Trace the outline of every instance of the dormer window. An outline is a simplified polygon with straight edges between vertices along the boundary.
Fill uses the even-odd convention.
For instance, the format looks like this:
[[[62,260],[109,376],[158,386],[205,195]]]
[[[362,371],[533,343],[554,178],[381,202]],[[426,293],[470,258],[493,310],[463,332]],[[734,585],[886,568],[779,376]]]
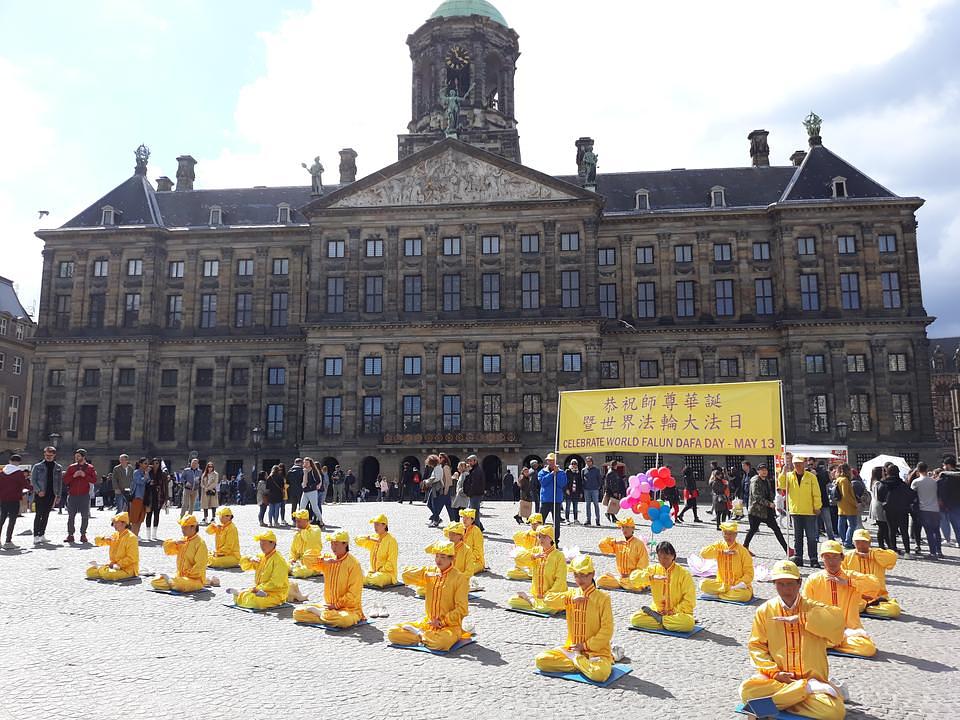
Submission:
[[[101,223],[102,226],[111,226],[115,224],[115,212],[113,206],[105,206],[102,208]]]
[[[649,192],[643,188],[636,191],[635,199],[636,197],[636,210],[641,211],[646,211],[650,210]]]
[[[213,206],[210,208],[209,225],[212,226],[217,226],[222,225],[222,209],[218,206]]]
[[[278,211],[277,224],[286,224],[290,223],[290,206],[285,203],[281,203],[278,207]]]
[[[833,197],[836,199],[845,198],[847,197],[847,192],[846,179],[842,177],[837,177],[832,180]]]
[[[725,194],[725,188],[718,186],[716,186],[711,189],[711,207],[718,208],[726,207]]]

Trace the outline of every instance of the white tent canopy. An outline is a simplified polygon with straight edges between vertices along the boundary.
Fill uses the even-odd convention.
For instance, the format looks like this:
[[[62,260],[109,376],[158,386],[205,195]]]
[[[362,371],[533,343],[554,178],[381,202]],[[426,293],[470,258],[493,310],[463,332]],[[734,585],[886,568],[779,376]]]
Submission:
[[[897,456],[880,455],[862,464],[860,471],[861,476],[869,479],[874,467],[883,467],[888,462],[892,463],[897,466],[901,474],[901,479],[905,480],[911,471],[911,469],[905,459]]]
[[[848,456],[847,451],[847,446],[806,445],[785,445],[785,451],[804,458],[846,460]]]

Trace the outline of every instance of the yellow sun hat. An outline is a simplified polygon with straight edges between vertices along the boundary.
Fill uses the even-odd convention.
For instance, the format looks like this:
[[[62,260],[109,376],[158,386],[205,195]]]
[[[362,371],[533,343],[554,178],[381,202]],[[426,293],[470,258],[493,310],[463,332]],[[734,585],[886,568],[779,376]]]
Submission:
[[[455,554],[454,544],[449,542],[438,541],[425,548],[425,552],[431,555],[435,555],[439,554],[453,557]]]
[[[580,574],[587,574],[595,572],[593,561],[589,556],[583,555],[577,555],[569,564],[570,569],[575,573]]]
[[[787,560],[782,560],[774,564],[771,575],[771,580],[786,579],[795,579],[799,580],[801,577],[799,568],[794,562]]]
[[[728,521],[720,524],[720,530],[726,532],[733,532],[735,533],[739,531],[739,524],[735,521]]]
[[[254,541],[264,541],[262,540],[270,541],[276,543],[277,539],[275,534],[271,529],[253,536]]]
[[[821,556],[825,554],[838,554],[842,555],[844,551],[841,543],[835,540],[827,540],[820,543],[818,554]]]
[[[543,525],[535,531],[538,536],[545,536],[551,538],[552,540],[555,539],[555,534],[553,526],[549,525]]]
[[[332,533],[327,533],[324,537],[327,542],[338,542],[349,543],[349,535],[347,531],[343,530],[339,530]]]
[[[126,512],[121,512],[112,517],[111,523],[116,522],[122,522],[130,524],[129,514]]]
[[[543,517],[541,513],[534,513],[529,516],[525,522],[528,524],[538,523],[539,524],[543,524]]]
[[[863,528],[862,528],[855,531],[852,537],[853,541],[865,541],[870,542],[872,539],[871,535],[869,531]]]
[[[301,509],[291,513],[291,517],[294,519],[300,519],[309,520],[309,511],[305,509]]]
[[[615,523],[617,527],[624,527],[635,528],[635,522],[633,516],[629,516],[622,520],[618,519]]]
[[[231,508],[227,506],[220,507],[217,512],[217,515],[222,517],[226,515],[232,518],[234,514]]]
[[[465,533],[465,528],[462,522],[449,522],[443,530],[443,534],[448,538],[451,533],[454,533],[462,535]]]
[[[547,461],[551,460],[556,461],[556,454],[552,452],[546,455],[545,461]]]
[[[388,518],[385,514],[381,513],[372,518],[368,522],[371,524],[381,523],[386,525],[389,524]]]
[[[477,513],[476,509],[468,508],[464,509],[461,509],[459,513],[461,517],[465,517],[475,519]]]
[[[183,517],[178,520],[178,524],[182,527],[193,525],[198,526],[197,518],[191,514]]]

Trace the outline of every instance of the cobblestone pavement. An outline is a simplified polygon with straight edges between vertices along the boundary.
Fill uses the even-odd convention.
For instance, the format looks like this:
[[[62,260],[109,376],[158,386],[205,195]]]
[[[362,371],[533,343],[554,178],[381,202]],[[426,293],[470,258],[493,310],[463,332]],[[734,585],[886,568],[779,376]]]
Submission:
[[[364,605],[385,605],[391,616],[344,635],[295,626],[289,610],[263,615],[239,613],[222,606],[228,597],[222,588],[247,585],[253,575],[220,571],[223,587],[200,599],[149,594],[144,583],[113,587],[84,580],[86,563],[107,558],[105,549],[57,544],[34,550],[29,533],[33,515],[20,519],[15,540],[24,552],[0,554],[0,617],[4,650],[0,655],[0,674],[4,679],[0,718],[72,719],[116,715],[131,719],[189,715],[201,718],[298,717],[320,714],[346,718],[500,718],[530,714],[532,707],[547,714],[582,713],[684,720],[733,717],[738,682],[751,671],[745,646],[752,617],[751,608],[701,602],[695,615],[706,630],[688,641],[627,631],[628,618],[648,596],[611,592],[616,622],[615,642],[623,645],[635,671],[607,690],[533,675],[535,653],[563,642],[563,619],[540,619],[504,612],[502,602],[524,585],[502,577],[510,565],[513,504],[489,503],[487,557],[494,575],[481,576],[485,591],[470,603],[479,641],[452,656],[442,657],[388,648],[384,633],[391,622],[420,617],[423,605],[406,589],[364,593]],[[905,612],[900,621],[864,620],[881,651],[875,660],[831,659],[832,674],[851,687],[850,718],[960,718],[960,672],[960,557],[956,548],[946,548],[947,561],[903,560],[888,577],[891,593],[901,601]],[[324,519],[353,533],[366,532],[368,517],[385,510],[401,546],[401,565],[423,563],[423,549],[437,534],[425,526],[427,512],[422,504],[372,503],[327,506]],[[598,539],[615,529],[564,525],[560,543],[592,552],[602,571],[613,563],[595,552]],[[664,533],[684,556],[716,538],[712,523],[679,526]],[[255,552],[256,507],[235,508],[244,552]],[[156,542],[141,547],[142,572],[167,572],[174,567]],[[760,563],[771,565],[780,549],[765,529],[752,544]],[[47,538],[62,540],[67,515],[52,514]],[[109,511],[94,512],[89,535],[108,532]],[[161,537],[176,536],[176,510],[161,516]],[[760,583],[756,593],[765,600],[773,594],[772,584]],[[302,583],[319,598],[322,585],[310,579]],[[288,549],[292,530],[280,531],[281,550]]]

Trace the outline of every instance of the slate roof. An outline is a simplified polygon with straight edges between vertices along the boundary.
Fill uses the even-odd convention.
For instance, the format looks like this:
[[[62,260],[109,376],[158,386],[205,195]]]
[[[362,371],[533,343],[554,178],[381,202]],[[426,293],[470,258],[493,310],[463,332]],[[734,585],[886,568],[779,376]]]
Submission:
[[[291,223],[302,223],[308,220],[298,211],[312,200],[310,186],[273,187],[209,190],[175,191],[155,193],[159,205],[164,226],[172,227],[208,226],[211,206],[219,205],[222,210],[222,221],[224,225],[265,225],[276,224],[279,204],[286,203],[291,206]],[[335,191],[340,185],[324,186],[325,195]]]
[[[828,199],[833,197],[832,180],[837,177],[845,177],[847,198],[892,198],[898,196],[870,178],[822,145],[816,145],[811,147],[798,172],[784,192],[781,202]]]
[[[7,278],[0,276],[0,314],[6,314],[16,318],[28,318],[29,314],[20,301],[14,288],[13,281]]]
[[[160,218],[153,188],[146,177],[135,174],[126,180],[65,224],[65,228],[96,227],[101,225],[103,207],[107,205],[114,207],[117,224],[128,225],[161,225]]]
[[[960,337],[947,337],[943,338],[929,338],[930,353],[932,358],[938,345],[945,356],[945,372],[950,373],[960,373],[960,367],[954,360],[955,355],[960,349]]]

